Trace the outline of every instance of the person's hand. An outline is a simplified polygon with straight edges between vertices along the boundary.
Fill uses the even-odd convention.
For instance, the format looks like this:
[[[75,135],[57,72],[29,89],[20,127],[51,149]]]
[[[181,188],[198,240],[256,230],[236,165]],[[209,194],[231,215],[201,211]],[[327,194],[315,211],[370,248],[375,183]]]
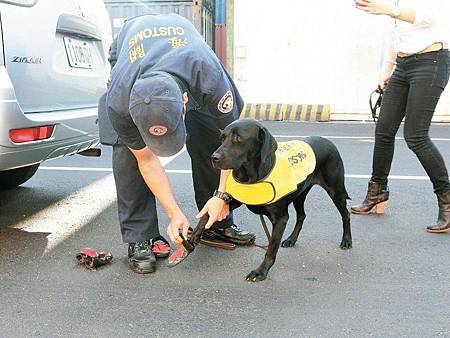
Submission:
[[[378,85],[378,89],[383,90],[385,90],[384,89],[390,80],[391,76],[392,76],[392,72],[390,71],[386,72],[385,70],[380,76]]]
[[[391,15],[391,14],[393,10],[393,6],[392,5],[377,1],[369,0],[355,0],[356,7],[357,9],[365,11],[367,13],[375,15]]]
[[[185,240],[188,236],[189,222],[183,213],[180,210],[180,212],[174,215],[171,219],[169,224],[167,228],[167,233],[172,242],[173,242],[177,245],[181,244],[183,240],[183,238],[181,238],[180,233],[181,232]]]
[[[220,221],[226,218],[229,214],[229,205],[223,200],[219,198],[214,196],[215,197],[210,198],[207,202],[203,208],[196,217],[198,219],[207,213],[208,213],[209,217],[207,224],[205,226],[206,229],[209,229],[216,221]]]

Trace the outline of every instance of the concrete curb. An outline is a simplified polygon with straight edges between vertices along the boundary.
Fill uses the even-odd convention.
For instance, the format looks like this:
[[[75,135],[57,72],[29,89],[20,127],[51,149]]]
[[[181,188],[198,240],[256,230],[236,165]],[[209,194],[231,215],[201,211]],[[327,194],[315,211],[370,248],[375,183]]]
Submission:
[[[293,104],[271,103],[247,103],[241,113],[241,118],[251,117],[257,120],[266,121],[295,121],[326,122],[330,120],[331,107],[327,104]]]

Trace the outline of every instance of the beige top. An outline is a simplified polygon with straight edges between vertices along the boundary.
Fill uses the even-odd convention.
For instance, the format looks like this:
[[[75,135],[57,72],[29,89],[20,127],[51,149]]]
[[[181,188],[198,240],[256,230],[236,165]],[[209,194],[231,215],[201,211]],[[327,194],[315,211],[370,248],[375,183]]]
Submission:
[[[441,42],[445,44],[449,42],[450,32],[448,24],[450,13],[450,0],[394,0],[393,4],[403,8],[410,8],[415,10],[416,14],[416,18],[414,24],[407,23],[400,20],[395,20],[394,25],[394,34],[393,39],[395,51],[405,53],[416,53],[421,51],[435,42]]]

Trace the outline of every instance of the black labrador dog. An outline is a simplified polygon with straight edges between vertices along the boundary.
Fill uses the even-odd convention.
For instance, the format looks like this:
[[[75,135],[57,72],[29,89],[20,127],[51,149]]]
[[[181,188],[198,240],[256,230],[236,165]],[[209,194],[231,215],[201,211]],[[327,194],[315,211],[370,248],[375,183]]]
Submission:
[[[289,216],[288,207],[292,202],[297,214],[295,228],[288,238],[281,243],[282,247],[291,247],[295,245],[305,219],[304,202],[309,191],[316,183],[324,188],[334,203],[342,218],[343,226],[343,234],[340,246],[343,249],[350,249],[352,245],[350,222],[350,216],[346,204],[349,198],[344,183],[344,168],[342,159],[335,145],[330,141],[321,137],[310,137],[304,140],[312,149],[315,156],[316,164],[313,172],[308,175],[304,181],[297,185],[297,189],[273,203],[262,205],[247,205],[248,209],[256,214],[267,216],[272,223],[273,229],[265,257],[261,265],[247,275],[246,280],[251,281],[261,281],[265,279],[275,260]],[[232,176],[241,183],[250,184],[258,182],[268,176],[274,166],[276,158],[277,143],[272,135],[263,125],[252,119],[243,119],[234,122],[227,126],[222,133],[222,145],[212,154],[211,159],[214,167],[218,169],[232,169]],[[190,241],[193,245],[199,242],[201,233],[207,221],[206,215],[199,222],[191,237]],[[242,203],[234,199],[230,203],[230,210],[239,207]]]

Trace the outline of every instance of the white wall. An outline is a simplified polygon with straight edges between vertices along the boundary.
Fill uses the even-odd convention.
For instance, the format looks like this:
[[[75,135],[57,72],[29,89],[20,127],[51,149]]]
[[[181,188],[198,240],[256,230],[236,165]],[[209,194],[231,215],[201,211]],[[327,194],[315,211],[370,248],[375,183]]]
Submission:
[[[354,0],[275,0],[235,0],[235,71],[234,76],[246,102],[265,103],[315,103],[332,104],[332,118],[365,118],[369,115],[368,96],[377,84],[383,46],[393,21],[387,17],[379,17],[368,15],[355,9]],[[446,114],[450,120],[450,84],[438,106],[436,115]],[[445,119],[441,116],[439,120]]]

